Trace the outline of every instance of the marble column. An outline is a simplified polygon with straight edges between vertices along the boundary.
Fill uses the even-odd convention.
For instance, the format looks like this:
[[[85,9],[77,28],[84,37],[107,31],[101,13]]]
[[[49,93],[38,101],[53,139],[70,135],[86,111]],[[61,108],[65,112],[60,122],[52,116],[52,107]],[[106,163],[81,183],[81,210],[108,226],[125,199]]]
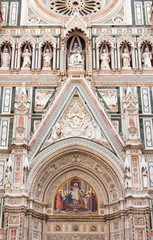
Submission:
[[[11,70],[13,70],[15,61],[15,46],[13,46],[12,51],[11,65]]]
[[[121,70],[121,66],[120,53],[120,48],[118,46],[117,50],[117,54],[118,66],[118,70]]]
[[[112,70],[115,70],[114,55],[114,48],[111,48],[111,64]]]
[[[135,50],[136,49],[132,48],[132,68],[135,69],[136,68],[135,63]]]
[[[21,59],[21,48],[18,48],[18,52],[17,63],[17,69],[20,69]]]
[[[99,47],[96,48],[96,52],[97,58],[96,56],[97,66],[97,71],[101,70],[100,69],[99,62],[100,55],[99,57]]]
[[[41,47],[39,45],[38,54],[38,70],[42,69],[41,68]]]
[[[35,68],[35,46],[33,46],[32,55],[32,66],[31,67],[33,71]]]
[[[57,69],[56,68],[56,49],[57,48],[53,47],[53,70]]]
[[[142,65],[141,58],[141,54],[140,47],[138,47],[138,59],[139,65],[139,69],[142,70]]]

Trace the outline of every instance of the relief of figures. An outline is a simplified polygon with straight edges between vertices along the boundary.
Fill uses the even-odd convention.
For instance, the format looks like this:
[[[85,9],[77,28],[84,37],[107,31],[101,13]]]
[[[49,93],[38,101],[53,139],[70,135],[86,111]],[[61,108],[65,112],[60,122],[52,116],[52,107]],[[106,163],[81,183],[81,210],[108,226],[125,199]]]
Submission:
[[[58,190],[54,200],[54,214],[65,214],[72,215],[76,214],[80,215],[85,214],[97,214],[97,208],[98,202],[97,197],[93,189],[85,182],[77,178],[74,178],[63,184]]]
[[[100,127],[95,121],[89,114],[87,110],[84,106],[80,98],[78,97],[73,97],[73,98],[70,104],[60,119],[55,124],[52,129],[52,130],[51,134],[49,138],[46,142],[46,144],[49,144],[60,139],[62,139],[72,137],[81,137],[85,138],[92,139],[105,145],[109,146],[108,142],[103,135],[102,131],[101,131]]]
[[[117,90],[115,89],[100,89],[97,91],[99,91],[102,97],[110,110],[114,112],[117,111],[118,111],[118,107],[117,96]]]
[[[50,97],[53,92],[53,89],[38,89],[36,90],[35,101],[35,111],[42,111],[43,109]]]

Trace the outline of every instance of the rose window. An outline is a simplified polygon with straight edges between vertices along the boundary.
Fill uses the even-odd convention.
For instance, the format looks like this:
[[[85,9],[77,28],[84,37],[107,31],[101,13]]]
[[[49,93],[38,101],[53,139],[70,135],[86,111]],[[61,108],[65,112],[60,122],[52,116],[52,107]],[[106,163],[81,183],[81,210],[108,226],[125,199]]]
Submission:
[[[102,0],[57,0],[59,1],[54,0],[50,0],[49,5],[50,9],[59,14],[70,16],[71,15],[75,12],[79,12],[80,14],[80,15],[84,16],[92,14],[98,12],[103,6]]]

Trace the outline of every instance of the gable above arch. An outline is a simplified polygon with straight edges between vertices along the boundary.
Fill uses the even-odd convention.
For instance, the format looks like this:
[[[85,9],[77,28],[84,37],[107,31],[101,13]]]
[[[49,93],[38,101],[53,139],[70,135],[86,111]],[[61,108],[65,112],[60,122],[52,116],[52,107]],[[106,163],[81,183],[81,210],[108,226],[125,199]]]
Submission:
[[[29,153],[29,159],[33,159],[40,151],[45,142],[50,138],[53,127],[59,121],[61,121],[61,117],[65,112],[68,106],[72,100],[77,91],[80,98],[82,102],[84,110],[86,105],[87,116],[93,120],[93,125],[96,124],[94,128],[101,129],[102,142],[100,143],[111,147],[112,151],[114,151],[120,158],[124,158],[122,153],[123,143],[118,133],[117,133],[108,116],[103,105],[99,102],[94,93],[85,79],[68,79],[62,87],[55,99],[53,103],[49,108],[32,138],[29,144],[30,144],[31,151]],[[76,117],[75,113],[74,116],[70,114],[69,116],[73,119],[71,123],[72,125],[74,120],[78,121],[79,118],[83,116],[80,112]],[[87,138],[93,141],[95,139]],[[78,110],[80,107],[75,108]],[[75,137],[72,134],[71,137]],[[91,129],[94,127],[92,125]],[[83,137],[82,135],[79,137]],[[77,136],[79,135],[74,135]]]
[[[67,35],[74,30],[78,29],[82,31],[86,36],[87,37],[89,37],[89,29],[87,27],[87,23],[82,20],[80,16],[76,13],[75,13],[73,17],[72,17],[68,23],[66,23],[65,36]]]

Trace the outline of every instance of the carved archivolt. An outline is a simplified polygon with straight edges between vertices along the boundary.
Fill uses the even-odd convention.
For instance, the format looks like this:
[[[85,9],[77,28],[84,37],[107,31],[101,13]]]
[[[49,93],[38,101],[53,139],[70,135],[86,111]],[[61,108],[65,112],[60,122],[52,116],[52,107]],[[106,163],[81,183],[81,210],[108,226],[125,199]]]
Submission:
[[[47,208],[52,209],[53,205],[54,197],[58,188],[66,181],[72,178],[76,177],[81,179],[87,182],[95,191],[97,195],[99,203],[99,213],[103,208],[105,204],[115,201],[122,196],[119,190],[120,186],[119,185],[119,181],[111,169],[111,167],[104,164],[104,162],[101,162],[92,157],[88,156],[87,154],[83,154],[78,152],[73,152],[75,153],[70,153],[64,156],[59,157],[52,161],[48,162],[48,164],[44,166],[40,173],[36,177],[33,187],[33,191],[34,197],[37,201],[44,202],[47,204]]]

